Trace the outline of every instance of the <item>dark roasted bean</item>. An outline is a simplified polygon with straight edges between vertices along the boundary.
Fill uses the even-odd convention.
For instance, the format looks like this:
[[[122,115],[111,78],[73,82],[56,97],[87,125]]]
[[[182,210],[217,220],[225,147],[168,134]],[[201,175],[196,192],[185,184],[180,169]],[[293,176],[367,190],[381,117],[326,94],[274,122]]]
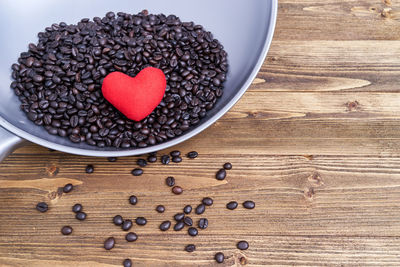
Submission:
[[[171,157],[179,157],[181,154],[181,152],[177,150],[173,150],[175,151],[170,152]]]
[[[126,258],[123,262],[123,267],[132,267],[132,261],[131,260],[127,258],[127,260]]]
[[[194,151],[192,151],[188,153],[187,156],[187,157],[192,159],[197,157],[198,156],[198,152]]]
[[[211,206],[213,204],[213,200],[209,197],[205,197],[204,199],[203,197],[202,203],[207,206]]]
[[[89,174],[94,172],[94,166],[90,164],[86,166],[85,172]]]
[[[188,230],[188,234],[191,236],[197,236],[198,234],[198,230],[194,227],[189,227]]]
[[[226,176],[226,170],[224,169],[220,169],[216,174],[216,179],[219,180],[224,180]]]
[[[136,205],[138,201],[137,197],[135,195],[131,195],[129,198],[129,203],[132,205]]]
[[[104,243],[104,247],[106,250],[110,250],[114,247],[115,243],[115,239],[112,237],[110,237],[106,239]]]
[[[127,219],[128,220],[124,220],[121,227],[123,229],[121,230],[127,231],[131,229],[129,228],[131,228],[133,224],[131,220]]]
[[[214,258],[217,263],[223,263],[224,261],[224,254],[221,252],[219,252],[215,254]]]
[[[186,225],[191,226],[193,225],[193,221],[189,216],[185,216],[183,220]]]
[[[170,176],[166,178],[166,184],[170,187],[174,186],[175,185],[175,181],[174,177]]]
[[[183,213],[178,213],[174,215],[174,218],[177,222],[183,220],[185,216],[185,214]]]
[[[228,162],[224,164],[223,167],[225,170],[229,170],[232,169],[232,164]]]
[[[173,157],[172,160],[174,163],[178,163],[182,162],[182,158],[180,157]]]
[[[206,229],[208,226],[208,219],[206,218],[201,218],[198,222],[198,227],[201,229]]]
[[[185,214],[190,214],[192,210],[192,206],[188,205],[186,205],[183,210]]]
[[[72,211],[75,213],[82,211],[83,208],[82,205],[77,203],[78,204],[76,204],[72,207]]]
[[[237,248],[241,250],[247,250],[249,246],[248,242],[246,241],[239,241],[237,244]]]
[[[70,182],[69,184],[67,184],[63,187],[63,191],[64,193],[68,193],[72,191],[73,190],[73,186]]]
[[[140,168],[136,168],[132,170],[131,173],[133,176],[139,176],[143,174],[143,170]]]
[[[117,158],[115,157],[109,157],[106,159],[110,162],[116,162],[117,160]]]
[[[179,186],[174,186],[172,189],[172,191],[173,193],[178,195],[183,193],[183,189]]]
[[[167,155],[163,155],[161,158],[161,163],[166,165],[169,164],[170,160],[170,157]]]
[[[174,226],[174,231],[179,231],[183,229],[185,224],[184,223],[183,221],[179,221],[181,222],[177,222]]]
[[[185,251],[190,252],[191,252],[195,251],[196,247],[194,244],[189,244],[185,247]]]
[[[64,235],[69,235],[71,234],[73,230],[72,227],[68,226],[63,226],[61,230],[61,233]]]
[[[113,223],[118,226],[122,225],[124,221],[122,217],[123,216],[117,215],[113,217]]]
[[[136,224],[139,225],[144,225],[148,222],[147,221],[144,217],[137,217],[136,220]]]
[[[162,231],[166,231],[170,228],[171,224],[171,222],[169,221],[165,221],[161,223],[159,229]]]
[[[155,156],[149,156],[147,159],[147,161],[153,163],[157,161],[157,157]]]
[[[205,209],[205,205],[204,204],[200,204],[196,207],[195,212],[195,213],[199,215],[203,213],[204,213]]]
[[[236,201],[232,201],[230,202],[226,205],[227,209],[233,210],[237,208],[238,204]]]
[[[141,167],[145,167],[147,164],[146,160],[142,159],[138,159],[137,162],[137,164]]]
[[[247,201],[243,202],[243,207],[247,209],[254,209],[255,207],[255,202],[251,201]]]
[[[165,211],[165,207],[163,205],[159,205],[156,207],[156,211],[159,213],[163,213]]]
[[[42,213],[47,211],[48,210],[48,206],[47,203],[43,202],[39,202],[38,204],[37,202],[36,209],[41,212],[42,212]]]
[[[87,216],[86,213],[81,211],[81,212],[76,213],[76,217],[75,215],[76,219],[77,219],[82,221],[86,219]]]
[[[128,232],[130,233],[127,233],[125,237],[126,241],[131,242],[133,242],[137,240],[138,238],[137,234],[133,232]]]

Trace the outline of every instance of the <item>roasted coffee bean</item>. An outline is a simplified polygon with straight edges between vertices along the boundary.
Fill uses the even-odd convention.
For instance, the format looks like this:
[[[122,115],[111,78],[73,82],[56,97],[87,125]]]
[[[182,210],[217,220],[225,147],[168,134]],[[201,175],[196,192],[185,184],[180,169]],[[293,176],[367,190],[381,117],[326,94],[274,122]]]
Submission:
[[[215,254],[214,258],[217,263],[223,263],[224,261],[224,254],[221,252],[219,252]]]
[[[183,221],[186,225],[191,226],[193,225],[193,221],[189,216],[185,216],[183,220]]]
[[[144,225],[148,222],[147,221],[144,217],[137,217],[136,220],[136,224],[139,225]]]
[[[175,185],[175,181],[174,177],[170,176],[171,177],[167,177],[166,180],[166,184],[170,187],[174,186]]]
[[[192,210],[192,206],[188,205],[186,205],[183,210],[185,214],[190,214]]]
[[[110,162],[116,162],[117,160],[117,158],[115,157],[109,157],[106,159]]]
[[[178,213],[174,215],[174,219],[178,222],[182,220],[184,220],[182,219],[186,216],[185,215],[184,213]]]
[[[73,230],[72,227],[68,226],[63,226],[61,230],[61,233],[64,235],[69,235],[71,234]]]
[[[238,204],[236,201],[232,201],[228,203],[227,202],[226,208],[227,206],[227,209],[233,210],[237,208]]]
[[[90,174],[94,172],[94,166],[90,164],[88,165],[87,165],[85,170],[86,172],[86,173]]]
[[[182,194],[183,190],[180,186],[174,186],[172,189],[172,191],[173,193],[179,195],[177,194]]]
[[[159,213],[163,213],[165,211],[165,207],[163,205],[159,205],[156,207],[156,211]]]
[[[188,153],[187,156],[187,157],[192,159],[197,157],[198,156],[198,152],[194,151],[192,151]]]
[[[194,227],[189,227],[188,230],[188,234],[191,236],[197,236],[198,234],[198,230]]]
[[[175,151],[170,152],[170,156],[173,157],[179,157],[181,154],[181,152],[177,150],[173,150]]]
[[[204,204],[200,204],[196,207],[195,212],[195,213],[199,215],[203,213],[204,213],[205,209],[205,205]]]
[[[115,243],[115,239],[112,237],[110,237],[106,239],[104,243],[104,247],[106,250],[110,250],[114,247]]]
[[[136,168],[132,170],[131,173],[133,176],[139,176],[143,174],[143,170],[140,168]]]
[[[177,222],[174,226],[174,230],[176,231],[179,231],[183,229],[185,225],[183,221],[179,221],[181,222]]]
[[[83,208],[82,205],[77,203],[78,204],[76,204],[72,207],[72,211],[75,213],[77,213],[81,211],[82,211]]]
[[[113,217],[113,223],[118,226],[122,225],[124,221],[122,217],[123,216],[117,215]]]
[[[126,241],[131,242],[133,242],[137,240],[138,238],[137,234],[133,232],[128,232],[130,233],[127,233],[125,237]]]
[[[178,163],[182,162],[182,158],[178,156],[179,157],[173,157],[172,160],[174,163]]]
[[[205,197],[204,199],[203,197],[202,203],[207,206],[211,206],[213,204],[213,200],[209,197]]]
[[[63,191],[64,193],[68,193],[72,191],[73,190],[73,186],[70,182],[69,184],[67,184],[63,187]]]
[[[137,197],[135,195],[131,195],[129,198],[129,203],[132,205],[136,205],[138,201]]]
[[[185,247],[185,251],[190,252],[191,252],[195,251],[196,247],[194,244],[189,244]]]
[[[157,157],[155,156],[148,156],[147,160],[148,162],[153,163],[157,161]]]
[[[161,223],[159,229],[162,231],[166,231],[170,228],[171,224],[171,222],[169,221],[165,221]]]
[[[130,230],[133,224],[131,220],[127,219],[128,220],[124,220],[121,227],[122,229],[122,230],[126,231]]]
[[[219,180],[224,180],[226,176],[226,170],[224,169],[220,169],[216,174],[216,179]]]
[[[208,219],[206,218],[201,218],[198,222],[198,227],[201,229],[206,229],[208,226]]]
[[[228,162],[224,164],[223,167],[225,170],[229,170],[232,169],[232,164]]]
[[[123,262],[123,267],[132,267],[132,261],[129,259],[125,259]]]
[[[141,167],[145,167],[147,164],[146,160],[142,159],[138,159],[137,162],[137,164]]]
[[[41,212],[43,212],[41,213],[47,212],[48,208],[48,207],[47,203],[43,202],[39,202],[38,204],[37,202],[36,209]]]
[[[249,247],[249,245],[247,241],[241,241],[237,243],[237,248],[241,250],[247,250]]]
[[[75,218],[82,221],[85,220],[87,216],[86,213],[81,211],[82,212],[77,212],[75,217],[77,217]]]
[[[161,163],[165,165],[169,164],[170,162],[170,157],[167,155],[163,155],[161,158]]]
[[[243,207],[247,209],[254,209],[255,207],[255,202],[251,201],[247,201],[243,202]]]

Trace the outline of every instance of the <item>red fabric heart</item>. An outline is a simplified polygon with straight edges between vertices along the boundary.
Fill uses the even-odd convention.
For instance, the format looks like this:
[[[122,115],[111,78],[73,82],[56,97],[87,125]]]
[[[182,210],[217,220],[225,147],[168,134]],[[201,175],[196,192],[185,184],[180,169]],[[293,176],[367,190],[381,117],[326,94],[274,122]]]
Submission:
[[[158,105],[162,99],[166,88],[166,79],[164,74],[160,69],[152,67],[147,67],[141,71],[133,78],[120,72],[113,72],[107,75],[103,80],[102,89],[103,96],[116,108],[128,118],[132,120],[139,121],[143,119],[151,113]]]

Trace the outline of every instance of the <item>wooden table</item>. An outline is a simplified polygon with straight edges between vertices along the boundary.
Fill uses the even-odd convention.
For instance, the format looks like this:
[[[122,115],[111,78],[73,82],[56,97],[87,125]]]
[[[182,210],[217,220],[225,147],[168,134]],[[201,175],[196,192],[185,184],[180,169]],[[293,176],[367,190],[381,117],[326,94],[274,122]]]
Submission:
[[[33,144],[19,149],[0,165],[0,266],[121,266],[122,260],[130,257],[136,266],[216,266],[213,257],[218,250],[224,252],[228,266],[255,265],[347,265],[366,266],[373,265],[400,266],[400,3],[388,0],[339,0],[315,1],[281,0],[275,36],[268,57],[250,89],[232,110],[206,131],[176,147],[183,152],[197,150],[201,156],[194,160],[185,159],[182,163],[163,166],[159,162],[146,167],[144,175],[135,178],[129,173],[135,166],[136,157],[123,157],[113,164],[102,158],[84,157],[49,151]],[[194,238],[183,232],[161,232],[157,226],[187,204],[195,205],[205,196],[212,196],[215,204],[203,214],[211,221],[209,227]],[[110,222],[116,213],[128,218],[143,216],[149,218],[146,227],[133,226],[140,239],[134,243],[124,242],[124,232]],[[229,212],[224,205],[233,199],[240,203],[248,199],[256,201],[256,210],[246,210],[241,207]],[[181,196],[173,195],[163,181],[171,174],[185,190]],[[77,202],[82,203],[89,217],[83,222],[76,221],[70,207]],[[229,160],[234,166],[222,183],[214,178],[216,170]],[[117,241],[116,247],[108,252],[102,248],[104,239],[113,235]],[[47,201],[51,208],[45,215],[33,209],[38,201]],[[62,195],[58,188],[67,183],[77,185],[72,193]],[[249,240],[250,247],[246,252],[235,249],[238,240]],[[61,236],[60,228],[70,224],[74,229],[72,236]],[[182,250],[189,242],[197,245],[197,250],[191,254]],[[153,210],[157,204],[164,204],[168,211],[159,215]],[[134,207],[128,204],[130,194],[138,195],[139,203]],[[94,174],[87,174],[83,171],[88,163],[95,165]]]

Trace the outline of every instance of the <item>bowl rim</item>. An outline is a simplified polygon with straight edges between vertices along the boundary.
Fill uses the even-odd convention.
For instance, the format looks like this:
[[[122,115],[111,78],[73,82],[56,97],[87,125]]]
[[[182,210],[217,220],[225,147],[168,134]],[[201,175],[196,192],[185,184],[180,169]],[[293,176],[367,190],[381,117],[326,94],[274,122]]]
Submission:
[[[265,60],[268,51],[273,38],[276,22],[278,0],[271,0],[271,11],[269,25],[262,50],[258,60],[256,64],[248,77],[236,94],[224,107],[211,117],[192,130],[178,137],[172,139],[160,144],[148,147],[131,149],[116,151],[111,151],[91,150],[72,147],[55,143],[33,135],[13,125],[0,116],[0,125],[12,133],[24,139],[39,145],[59,151],[78,155],[89,156],[112,157],[131,156],[144,154],[165,149],[176,145],[187,140],[203,131],[215,122],[231,109],[236,102],[240,99],[249,87],[256,76]]]

